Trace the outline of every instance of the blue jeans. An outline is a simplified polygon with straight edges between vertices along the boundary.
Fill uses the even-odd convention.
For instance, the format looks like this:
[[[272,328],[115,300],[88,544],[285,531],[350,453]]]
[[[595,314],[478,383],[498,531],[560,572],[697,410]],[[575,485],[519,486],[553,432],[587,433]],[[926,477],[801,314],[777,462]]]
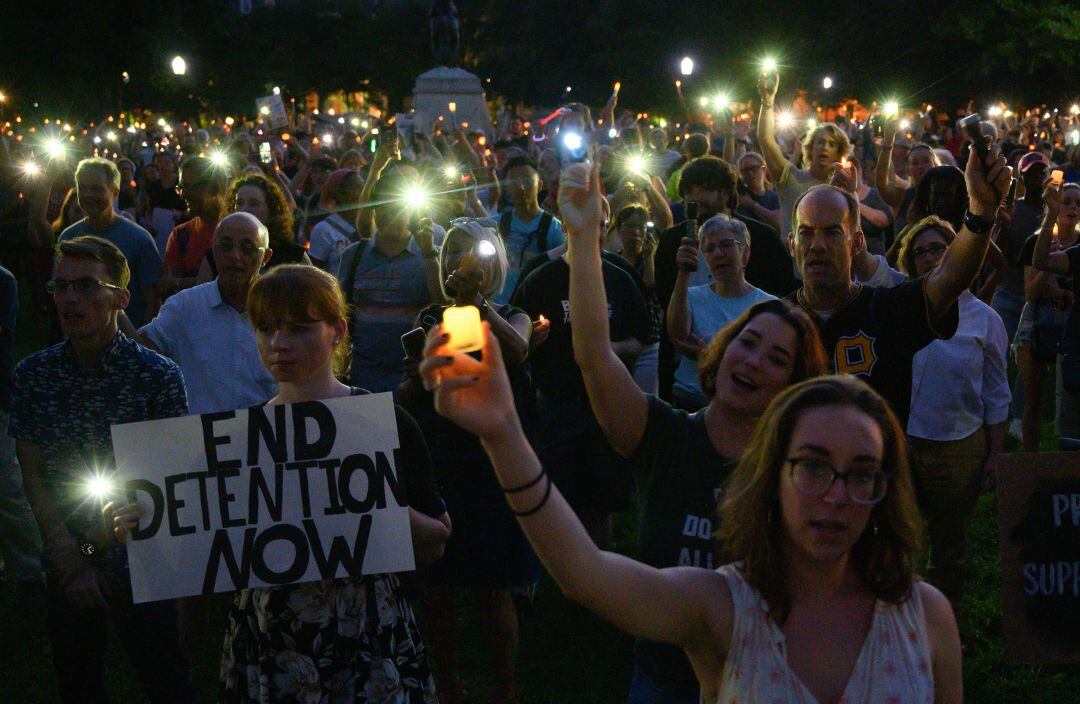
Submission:
[[[696,692],[689,696],[683,692],[673,692],[669,686],[641,669],[635,664],[634,672],[628,697],[627,704],[700,704],[700,695]]]
[[[176,602],[170,600],[134,605],[130,593],[107,598],[108,609],[80,609],[70,603],[56,579],[50,575],[46,592],[48,629],[61,702],[86,704],[103,704],[109,701],[106,692],[104,671],[110,621],[115,628],[139,680],[144,697],[153,704],[194,704],[196,698],[187,661],[180,649]]]
[[[1023,294],[1017,294],[1002,288],[998,286],[991,300],[991,307],[999,314],[1005,327],[1008,341],[1012,344],[1016,335],[1025,301]],[[1021,418],[1023,414],[1023,390],[1021,378],[1018,373],[1013,384],[1010,411],[1010,418]]]

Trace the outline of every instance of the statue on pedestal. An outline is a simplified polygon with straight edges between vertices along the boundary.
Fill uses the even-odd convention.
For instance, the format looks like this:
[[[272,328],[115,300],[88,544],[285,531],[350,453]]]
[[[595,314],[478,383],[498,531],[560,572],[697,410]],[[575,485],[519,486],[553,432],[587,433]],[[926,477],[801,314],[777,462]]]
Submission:
[[[459,33],[459,23],[456,6],[453,0],[432,0],[430,8],[430,26],[432,51],[438,66],[456,67],[458,63]]]

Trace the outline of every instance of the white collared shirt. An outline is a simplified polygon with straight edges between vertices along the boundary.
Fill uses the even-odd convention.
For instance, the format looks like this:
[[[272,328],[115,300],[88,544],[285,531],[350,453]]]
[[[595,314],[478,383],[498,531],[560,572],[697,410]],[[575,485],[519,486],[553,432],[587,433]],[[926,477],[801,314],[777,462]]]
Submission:
[[[223,300],[216,280],[180,292],[166,300],[157,317],[141,329],[159,350],[180,366],[187,390],[190,413],[197,414],[239,409],[263,403],[277,394],[277,385],[259,357],[254,331],[246,313],[238,311]]]
[[[914,355],[910,413],[907,430],[910,436],[935,441],[947,441],[963,439],[978,431],[981,426],[1001,423],[1006,420],[1011,397],[1006,371],[1007,338],[1004,325],[996,311],[965,290],[958,300],[959,324],[955,335],[948,340],[936,340]]]

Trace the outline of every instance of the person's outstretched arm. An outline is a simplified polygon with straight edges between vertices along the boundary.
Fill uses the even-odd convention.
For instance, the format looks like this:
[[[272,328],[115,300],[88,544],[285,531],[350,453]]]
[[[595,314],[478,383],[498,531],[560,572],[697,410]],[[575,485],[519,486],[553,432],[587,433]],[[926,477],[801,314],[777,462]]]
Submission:
[[[895,177],[893,173],[892,152],[899,123],[898,119],[891,119],[885,125],[881,152],[876,165],[875,176],[875,186],[883,198],[893,210],[895,216],[904,202],[905,188],[898,187],[894,182]]]
[[[1062,199],[1062,187],[1051,182],[1046,186],[1043,196],[1043,201],[1046,206],[1046,213],[1034,247],[1031,264],[1040,270],[1060,274],[1068,274],[1070,269],[1068,255],[1063,251],[1051,251],[1051,245],[1053,237],[1053,229],[1060,211]]]
[[[931,317],[936,320],[942,317],[971,283],[981,268],[990,239],[990,226],[982,233],[974,233],[964,225],[948,249],[940,266],[927,276],[925,289]],[[1006,192],[1011,179],[1011,169],[997,147],[993,147],[984,164],[980,164],[977,152],[973,150],[967,164],[965,178],[969,195],[969,210],[972,215],[987,223],[992,223],[1000,204],[1002,194]]]
[[[452,337],[439,325],[429,333],[420,370],[426,386],[434,389],[436,411],[479,437],[518,521],[543,564],[565,595],[598,613],[624,631],[641,638],[676,644],[700,654],[706,649],[721,663],[726,640],[730,638],[731,602],[723,577],[710,571],[687,567],[657,569],[613,552],[600,551],[568,504],[546,474],[522,431],[498,343],[488,325],[484,323],[482,360],[451,350]]]
[[[567,169],[561,177],[559,200],[568,245],[570,274],[569,296],[572,337],[575,360],[580,367],[593,412],[612,447],[623,457],[630,457],[640,444],[646,426],[648,411],[647,396],[637,385],[627,367],[619,358],[611,346],[607,299],[604,287],[599,239],[602,212],[598,164],[594,163],[588,175],[588,188],[581,187],[582,173]]]
[[[790,165],[784,156],[775,136],[774,109],[779,80],[779,73],[769,76],[761,76],[758,83],[761,104],[757,129],[758,142],[769,170],[778,183],[783,179],[784,172]]]

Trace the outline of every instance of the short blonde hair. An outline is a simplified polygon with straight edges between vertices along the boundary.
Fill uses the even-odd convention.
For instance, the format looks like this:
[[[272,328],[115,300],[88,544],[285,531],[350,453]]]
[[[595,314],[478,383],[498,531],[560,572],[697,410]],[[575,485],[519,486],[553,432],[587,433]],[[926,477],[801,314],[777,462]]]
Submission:
[[[899,233],[900,248],[898,256],[898,260],[901,270],[910,277],[917,276],[916,272],[914,248],[914,241],[918,235],[925,231],[933,229],[940,231],[945,239],[947,245],[951,245],[955,237],[955,232],[951,224],[939,217],[930,215],[907,227]]]
[[[474,243],[485,241],[493,245],[496,254],[489,259],[490,276],[485,289],[479,292],[486,298],[490,298],[498,294],[504,288],[507,276],[508,264],[506,250],[502,238],[494,227],[483,225],[476,219],[469,218],[453,221],[440,250],[439,261],[443,291],[444,295],[452,298],[452,294],[445,290],[445,280],[452,272],[447,270],[446,256],[451,238],[463,237]]]

